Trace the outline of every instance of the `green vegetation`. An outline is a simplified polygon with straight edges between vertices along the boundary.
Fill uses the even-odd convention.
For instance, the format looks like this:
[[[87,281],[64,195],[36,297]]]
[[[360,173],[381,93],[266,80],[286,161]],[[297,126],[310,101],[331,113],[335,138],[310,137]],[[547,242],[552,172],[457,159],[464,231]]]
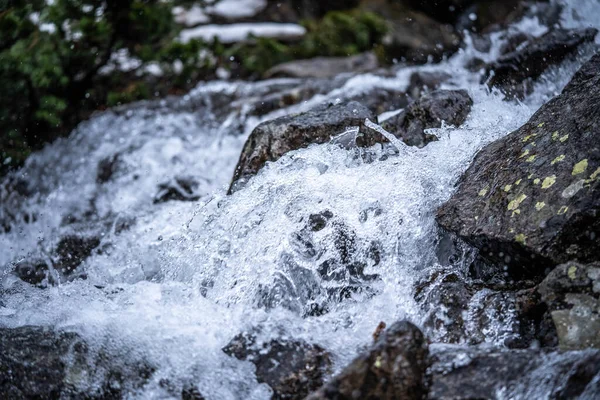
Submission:
[[[187,0],[56,0],[49,6],[45,0],[0,0],[0,87],[3,91],[0,97],[0,175],[10,168],[20,165],[30,152],[71,131],[76,124],[97,110],[137,100],[185,92],[202,80],[213,78],[218,67],[229,69],[234,77],[253,79],[260,78],[265,71],[277,63],[316,56],[345,56],[372,49],[385,34],[385,23],[373,14],[359,11],[331,12],[319,21],[304,21],[309,33],[300,43],[288,44],[269,39],[258,38],[248,43],[226,46],[216,41],[211,43],[196,41],[184,44],[174,41],[181,27],[175,24],[171,12],[172,6],[195,2]],[[137,60],[139,65],[129,71],[105,70],[111,59],[118,52]],[[162,70],[162,75],[154,76],[146,67],[151,63]]]

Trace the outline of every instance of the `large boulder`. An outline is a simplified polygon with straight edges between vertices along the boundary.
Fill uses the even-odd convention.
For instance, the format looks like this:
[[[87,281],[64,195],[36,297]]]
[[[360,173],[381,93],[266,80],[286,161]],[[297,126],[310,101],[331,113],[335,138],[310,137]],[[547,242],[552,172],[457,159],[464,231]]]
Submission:
[[[306,399],[312,400],[327,399],[408,399],[422,399],[427,392],[427,386],[425,380],[425,371],[427,367],[428,347],[426,339],[417,327],[406,321],[402,321],[394,324],[376,338],[375,344],[367,351],[359,356],[338,375],[332,378],[327,384]]]
[[[461,350],[451,349],[439,352],[431,357],[431,366],[428,371],[428,376],[431,381],[431,386],[427,398],[440,400],[473,399],[538,398],[550,399],[597,398],[600,394],[600,351],[572,352],[546,352],[534,349],[509,351],[480,348],[466,348]]]
[[[515,279],[524,277],[541,278],[555,265],[574,259],[584,262],[597,260],[600,249],[600,242],[597,236],[600,231],[600,143],[597,138],[600,133],[600,55],[596,55],[579,70],[561,94],[540,108],[523,127],[484,148],[460,180],[458,189],[448,202],[439,209],[437,219],[441,227],[454,233],[481,250],[480,255],[497,266],[499,271]]]
[[[412,146],[423,147],[430,142],[438,139],[435,136],[425,133],[426,129],[441,127],[443,122],[449,125],[460,126],[466,119],[471,109],[473,101],[465,90],[456,90],[452,91],[444,90],[440,90],[426,94],[411,104],[404,110],[395,116],[383,122],[382,127],[403,141],[408,145]],[[382,138],[376,141],[383,141]]]
[[[344,104],[325,104],[302,114],[286,116],[262,123],[254,129],[243,148],[240,158],[236,167],[229,191],[230,194],[243,187],[249,179],[253,176],[269,161],[275,161],[288,152],[307,147],[312,144],[321,144],[329,141],[332,137],[345,131],[347,127],[362,126],[367,118],[374,120],[375,116],[364,106],[356,102],[349,102]]]
[[[491,87],[497,87],[509,97],[517,97],[521,98],[532,90],[532,83],[549,67],[559,63],[569,56],[582,44],[593,42],[597,30],[592,28],[575,30],[555,29],[538,38],[527,43],[525,47],[517,47],[515,51],[503,55],[498,60],[487,65],[485,74],[482,79]]]
[[[241,360],[248,360],[256,366],[256,377],[259,383],[265,383],[270,386],[274,393],[273,399],[303,399],[311,392],[319,388],[324,382],[325,377],[329,370],[331,362],[328,353],[318,345],[311,345],[303,341],[278,340],[274,339],[267,342],[260,342],[254,334],[239,334],[222,350],[227,354]]]
[[[57,331],[47,328],[27,326],[18,328],[0,328],[0,392],[4,399],[44,399],[75,398],[98,399],[120,399],[144,385],[153,374],[154,368],[142,360],[130,361],[126,362],[110,356],[106,353],[92,353],[83,339],[75,333]]]

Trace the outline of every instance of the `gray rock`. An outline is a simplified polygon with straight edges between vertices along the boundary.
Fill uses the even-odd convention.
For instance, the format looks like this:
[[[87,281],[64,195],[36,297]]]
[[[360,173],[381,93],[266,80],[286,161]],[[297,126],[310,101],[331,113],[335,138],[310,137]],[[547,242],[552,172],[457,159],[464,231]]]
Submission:
[[[327,384],[306,399],[310,400],[327,399],[421,399],[427,394],[427,387],[424,374],[427,367],[428,346],[426,340],[417,327],[405,321],[395,323],[388,329],[378,336],[374,345],[367,351],[360,355],[338,375],[332,378]]]
[[[463,90],[450,91],[442,90],[438,90],[424,95],[419,99],[409,105],[407,108],[397,115],[383,122],[382,127],[403,141],[408,145],[412,146],[423,147],[430,142],[438,139],[435,136],[424,133],[426,129],[442,127],[442,121],[449,125],[460,126],[466,119],[471,109],[473,102],[467,92]],[[385,141],[384,139],[375,137],[375,142],[381,142]]]
[[[564,399],[581,398],[591,399],[600,396],[600,351],[547,352],[532,349],[507,351],[479,348],[442,350],[431,357],[431,367],[427,370],[431,385],[427,398],[434,400],[529,398]]]
[[[350,102],[345,104],[327,104],[301,114],[286,116],[259,124],[251,134],[243,148],[240,158],[236,167],[229,191],[230,194],[240,189],[269,161],[275,161],[288,152],[307,147],[312,144],[320,144],[329,141],[332,137],[345,131],[350,126],[362,126],[366,118],[375,119],[374,115],[364,106],[356,102]]]
[[[282,77],[309,78],[330,78],[345,73],[350,73],[352,74],[374,70],[379,67],[379,63],[375,54],[370,52],[348,57],[319,57],[311,59],[293,61],[277,65],[269,70],[265,73],[265,78]]]
[[[600,131],[600,55],[596,55],[579,70],[561,94],[540,108],[523,127],[486,147],[478,154],[472,164],[460,180],[458,190],[438,212],[437,220],[443,228],[452,232],[480,250],[480,255],[496,266],[499,271],[514,279],[526,277],[541,278],[554,266],[572,259],[587,263],[596,260],[600,250],[600,241],[596,238],[600,229],[599,207],[600,146],[597,138]]]
[[[486,82],[491,87],[497,87],[509,97],[515,97],[522,98],[531,91],[533,82],[549,67],[559,63],[572,54],[581,44],[593,42],[598,30],[592,28],[575,30],[555,29],[536,39],[531,41],[523,48],[516,47],[514,51],[502,56],[496,61],[487,66],[482,82]]]
[[[302,399],[322,385],[331,363],[328,353],[318,345],[312,345],[302,341],[274,340],[267,342],[259,342],[254,334],[239,334],[222,350],[227,354],[241,360],[248,360],[256,366],[256,375],[258,382],[265,383],[273,389],[273,399]]]

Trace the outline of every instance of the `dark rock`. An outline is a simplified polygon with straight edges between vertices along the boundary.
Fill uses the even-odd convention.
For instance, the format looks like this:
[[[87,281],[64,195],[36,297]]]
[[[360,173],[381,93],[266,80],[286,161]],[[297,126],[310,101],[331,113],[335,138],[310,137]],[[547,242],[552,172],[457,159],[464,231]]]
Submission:
[[[432,356],[428,375],[431,385],[427,398],[440,400],[451,399],[483,399],[516,398],[520,397],[557,399],[576,398],[595,398],[600,395],[600,388],[597,383],[600,378],[600,351],[570,352],[546,352],[532,349],[507,351],[479,348],[448,349]]]
[[[91,256],[93,251],[100,245],[100,238],[95,236],[87,237],[73,235],[71,236],[67,236],[62,238],[57,245],[55,251],[56,256],[55,261],[55,269],[65,275],[70,275],[84,261]]]
[[[404,321],[395,323],[378,337],[374,345],[367,351],[359,356],[338,375],[332,378],[327,384],[307,398],[311,400],[324,399],[421,399],[427,394],[427,387],[424,374],[427,367],[428,346],[426,340],[418,328],[410,323]]]
[[[485,342],[503,345],[510,348],[520,348],[529,346],[534,339],[531,332],[526,330],[529,326],[522,326],[516,317],[517,294],[511,290],[492,290],[463,276],[453,267],[449,269],[433,270],[430,274],[419,281],[415,288],[415,298],[422,308],[425,316],[423,322],[424,330],[434,341],[453,344],[466,343],[473,345]]]
[[[168,182],[160,184],[158,188],[158,191],[154,198],[154,204],[164,203],[170,201],[195,201],[199,200],[201,196],[198,193],[198,189],[200,185],[193,177],[175,177],[174,179]]]
[[[359,5],[360,0],[335,0],[331,1],[311,0],[267,0],[267,7],[259,15],[252,19],[253,21],[294,22],[299,22],[305,19],[311,19],[320,18],[330,11],[351,9]]]
[[[14,271],[17,276],[22,280],[33,285],[40,285],[47,279],[52,282],[53,278],[49,274],[49,269],[46,260],[34,258],[24,260],[16,263]]]
[[[119,399],[144,385],[153,373],[154,369],[142,360],[126,363],[105,354],[92,354],[83,340],[75,333],[55,331],[47,328],[26,326],[18,328],[0,328],[0,392],[5,399],[45,399],[74,398],[97,399]]]
[[[425,133],[425,129],[442,127],[442,121],[450,125],[459,126],[465,121],[471,109],[473,102],[467,92],[463,90],[452,91],[438,90],[424,95],[418,100],[410,104],[407,108],[397,115],[385,121],[381,125],[382,127],[403,141],[408,145],[413,146],[423,147],[430,142],[438,139],[434,136]],[[376,138],[374,142],[384,141],[384,138]]]
[[[418,71],[411,75],[409,86],[406,92],[414,99],[419,99],[422,93],[426,93],[438,89],[440,85],[450,79],[450,75],[444,72],[438,71],[434,72]]]
[[[415,9],[425,13],[437,20],[450,23],[454,22],[459,16],[463,12],[470,6],[478,0],[438,0],[434,1],[422,0],[401,0],[398,2],[402,2]]]
[[[423,64],[431,61],[438,62],[446,56],[450,56],[458,50],[461,40],[451,25],[441,24],[418,12],[407,11],[402,17],[389,21],[389,32],[382,41],[386,62],[403,61],[408,63]]]
[[[118,170],[121,164],[121,161],[118,154],[116,154],[105,158],[100,161],[97,168],[97,176],[96,180],[98,184],[103,184],[111,180],[114,176]]]
[[[31,254],[20,260],[14,263],[14,272],[20,279],[31,284],[43,287],[56,284],[60,281],[67,281],[79,278],[85,278],[85,273],[78,268],[99,246],[101,242],[99,236],[90,236],[71,234],[62,237],[54,248],[47,256]]]
[[[455,24],[457,31],[469,30],[473,32],[489,32],[498,30],[521,19],[530,9],[530,5],[527,1],[519,0],[477,0],[459,15]]]
[[[536,39],[532,36],[523,32],[518,32],[506,38],[506,42],[500,47],[499,52],[502,55],[513,53],[523,49],[526,46],[532,41]]]
[[[253,334],[239,334],[222,350],[227,354],[241,360],[248,360],[256,366],[256,375],[258,382],[267,384],[273,389],[273,399],[303,399],[311,392],[319,388],[324,382],[326,376],[329,372],[331,363],[329,355],[324,349],[317,345],[312,345],[303,341],[275,340],[260,343]]]
[[[309,78],[330,78],[345,73],[349,73],[354,74],[374,70],[380,67],[376,55],[370,52],[348,57],[319,57],[311,59],[293,61],[277,65],[270,69],[265,74],[265,78],[282,77]]]
[[[526,277],[540,279],[554,266],[574,258],[582,262],[596,261],[600,246],[596,236],[600,229],[599,211],[600,206],[599,185],[600,151],[597,138],[600,127],[600,55],[596,55],[580,69],[561,94],[540,108],[526,125],[504,138],[489,145],[480,152],[460,181],[458,190],[438,212],[438,221],[442,227],[457,234],[463,239],[481,250],[480,255],[492,263],[497,270],[514,279]]]
[[[313,145],[328,142],[332,137],[345,131],[350,126],[363,126],[366,118],[374,119],[374,115],[364,106],[356,102],[336,105],[328,104],[318,107],[310,111],[297,115],[286,116],[258,125],[251,134],[243,149],[235,171],[229,191],[230,194],[240,189],[269,161],[275,161],[288,152]]]
[[[515,97],[522,98],[531,91],[533,81],[539,77],[548,67],[559,63],[572,54],[581,44],[593,42],[597,29],[590,28],[575,30],[555,29],[536,39],[531,41],[523,48],[501,56],[497,61],[490,64],[486,67],[486,72],[481,82],[486,82],[491,87],[497,87],[509,97]]]
[[[585,265],[571,262],[556,267],[544,280],[539,286],[537,290],[546,306],[556,329],[560,347],[568,349],[585,348],[591,347],[600,348],[600,262]]]
[[[183,388],[181,395],[181,400],[205,400],[205,397],[202,395],[197,387],[192,385],[189,385]]]
[[[314,232],[318,232],[325,228],[329,220],[333,217],[333,213],[327,210],[317,214],[311,214],[309,217],[309,229]]]
[[[394,111],[405,107],[409,104],[409,100],[406,94],[402,91],[396,90],[392,90],[385,88],[379,88],[375,87],[365,92],[342,99],[345,101],[356,101],[367,107],[372,112],[377,115],[390,111]]]

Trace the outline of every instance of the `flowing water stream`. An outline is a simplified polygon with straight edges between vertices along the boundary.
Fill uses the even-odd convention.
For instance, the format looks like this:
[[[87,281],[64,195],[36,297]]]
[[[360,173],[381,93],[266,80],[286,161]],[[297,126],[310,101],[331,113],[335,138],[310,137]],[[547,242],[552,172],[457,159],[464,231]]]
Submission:
[[[27,181],[36,192],[27,196],[4,189],[0,217],[13,216],[9,232],[0,233],[0,326],[42,325],[77,332],[92,346],[110,342],[109,349],[124,358],[143,359],[157,368],[149,383],[132,398],[169,398],[159,381],[186,378],[196,383],[205,397],[212,399],[268,399],[270,388],[255,381],[253,364],[229,357],[220,350],[237,334],[258,327],[265,338],[294,338],[321,345],[332,354],[335,372],[344,366],[369,342],[377,323],[408,319],[421,326],[425,315],[414,298],[413,287],[418,278],[439,265],[437,228],[434,219],[437,208],[451,196],[456,182],[480,148],[520,127],[543,103],[558,93],[591,52],[583,50],[576,59],[546,71],[527,100],[509,102],[480,83],[480,74],[469,72],[463,65],[475,55],[486,60],[494,60],[503,41],[497,33],[490,53],[480,54],[470,45],[442,64],[402,68],[392,78],[368,74],[352,77],[339,89],[261,118],[268,119],[378,87],[405,89],[414,70],[443,71],[453,76],[444,89],[466,89],[475,101],[465,125],[431,130],[440,140],[420,149],[402,145],[346,150],[334,144],[317,145],[290,153],[265,168],[242,190],[229,197],[225,193],[245,139],[260,120],[215,99],[225,96],[247,97],[258,95],[274,85],[293,85],[294,79],[255,83],[219,82],[204,84],[179,100],[103,113],[80,125],[72,134],[37,153],[10,179]],[[100,248],[82,266],[88,279],[64,280],[59,271],[52,271],[61,284],[41,289],[23,282],[12,274],[13,264],[32,254],[44,258],[68,230],[90,231],[101,236]],[[153,203],[158,184],[189,175],[199,182],[199,201]],[[563,24],[569,27],[600,26],[600,2],[590,0],[583,6],[574,0],[563,9]],[[118,160],[110,181],[98,183],[97,164],[116,155]],[[547,30],[535,19],[526,19],[509,28],[540,36]],[[486,343],[499,346],[504,322],[499,321],[492,331],[484,333]],[[339,263],[357,263],[362,266],[356,274],[339,272]],[[306,228],[318,214],[329,220],[320,231]],[[469,260],[466,252],[452,267],[460,268]],[[438,332],[426,332],[434,341]]]

